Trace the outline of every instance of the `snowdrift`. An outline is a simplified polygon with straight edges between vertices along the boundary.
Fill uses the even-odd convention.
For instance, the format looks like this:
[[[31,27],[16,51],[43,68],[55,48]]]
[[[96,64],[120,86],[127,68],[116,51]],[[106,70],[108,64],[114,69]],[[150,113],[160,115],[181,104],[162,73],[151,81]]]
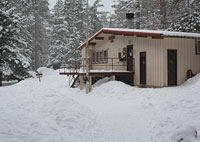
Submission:
[[[40,82],[35,78],[25,80],[15,85],[7,87],[0,88],[0,141],[5,142],[48,142],[52,141],[75,142],[136,142],[200,142],[200,86],[200,74],[187,81],[183,85],[176,87],[171,87],[156,89],[149,88],[149,89],[133,87],[117,81],[111,81],[107,78],[100,80],[94,85],[91,93],[86,95],[84,90],[80,91],[79,88],[74,89],[68,88],[68,78],[65,76],[59,76],[57,71],[45,68],[40,68],[39,71],[44,74]]]
[[[53,69],[44,67],[40,67],[37,71],[40,73],[41,73],[45,76],[58,75],[59,75],[57,71]]]
[[[97,115],[89,109],[72,100],[63,93],[59,92],[59,88],[66,87],[66,85],[60,84],[61,78],[59,80],[59,76],[51,76],[43,78],[40,84],[37,79],[28,79],[10,87],[0,88],[0,115],[1,113],[0,122],[0,141],[5,142],[39,142],[62,141],[66,142],[68,141],[79,142],[90,141],[93,139],[99,139],[95,137],[100,131],[96,119]],[[47,71],[43,69],[42,73],[47,73],[51,75],[53,74],[52,70]],[[53,88],[58,88],[57,90]]]
[[[142,88],[132,87],[121,82],[116,81],[112,81],[106,82],[102,84],[98,87],[93,88],[91,95],[94,96],[104,98],[104,102],[103,105],[108,106],[106,109],[113,111],[118,114],[116,117],[113,114],[112,121],[119,119],[117,123],[121,123],[124,121],[129,125],[121,127],[123,130],[129,128],[131,123],[134,125],[131,130],[126,130],[126,132],[129,132],[129,136],[131,135],[136,139],[128,139],[127,137],[123,137],[122,141],[142,141],[147,142],[151,141],[158,142],[195,142],[200,141],[200,121],[199,123],[200,115],[200,104],[198,100],[200,99],[200,73],[194,77],[186,81],[183,85],[176,87],[156,88],[158,89],[148,88]],[[109,108],[111,103],[115,107]],[[114,139],[114,141],[118,141],[121,139],[117,137],[118,139]],[[109,102],[105,103],[105,99],[109,100]]]

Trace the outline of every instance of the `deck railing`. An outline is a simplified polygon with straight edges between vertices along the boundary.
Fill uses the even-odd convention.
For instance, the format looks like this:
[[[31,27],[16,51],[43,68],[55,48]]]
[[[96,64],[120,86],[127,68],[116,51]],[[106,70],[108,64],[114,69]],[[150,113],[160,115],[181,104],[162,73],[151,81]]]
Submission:
[[[127,70],[127,62],[125,61],[120,61],[119,58],[89,58],[88,61],[89,67],[89,71],[92,70],[110,70],[112,71],[117,70]],[[83,59],[75,61],[70,61],[61,63],[60,69],[62,69],[62,72],[75,72],[86,71],[86,60],[84,57]],[[133,62],[130,66],[130,68],[134,69],[134,61],[132,58]]]

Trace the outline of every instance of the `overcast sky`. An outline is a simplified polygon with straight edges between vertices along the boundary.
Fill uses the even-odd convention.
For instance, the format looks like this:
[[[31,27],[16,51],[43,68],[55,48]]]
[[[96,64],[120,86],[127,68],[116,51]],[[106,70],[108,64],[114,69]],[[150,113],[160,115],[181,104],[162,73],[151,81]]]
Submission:
[[[113,0],[102,0],[103,5],[104,3],[104,8],[102,8],[102,10],[109,11],[109,12],[113,12],[113,10],[111,6],[113,4]],[[51,9],[55,4],[57,1],[58,0],[49,0],[50,6]],[[92,5],[93,4],[95,0],[89,0],[89,5]]]

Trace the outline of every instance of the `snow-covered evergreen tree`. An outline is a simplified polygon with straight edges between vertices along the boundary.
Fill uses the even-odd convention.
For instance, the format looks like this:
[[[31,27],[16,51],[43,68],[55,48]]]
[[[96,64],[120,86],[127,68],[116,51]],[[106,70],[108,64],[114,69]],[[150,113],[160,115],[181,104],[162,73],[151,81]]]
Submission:
[[[187,13],[189,14],[190,13],[199,10],[200,4],[199,0],[150,0],[152,1],[146,0],[117,0],[115,4],[113,6],[115,10],[115,14],[111,17],[113,18],[111,21],[113,26],[116,27],[125,28],[129,27],[127,25],[128,23],[126,19],[126,13],[131,12],[135,13],[135,18],[133,21],[133,28],[148,29],[167,29],[171,23],[176,23],[180,18],[182,16]]]
[[[75,60],[80,57],[80,53],[76,50],[85,39],[85,28],[84,23],[85,25],[84,8],[84,1],[80,0],[65,0],[64,5],[64,12],[65,20],[68,24],[68,28],[67,29],[69,33],[68,32],[69,42],[68,47],[69,53],[67,59],[70,60]]]
[[[112,7],[114,8],[114,12],[116,13],[111,16],[112,18],[110,19],[112,27],[121,28],[127,28],[128,26],[128,24],[126,18],[126,14],[128,11],[129,10],[122,8],[125,6],[129,3],[128,1],[120,0],[116,0]]]
[[[103,27],[108,28],[110,25],[110,12],[106,11],[101,11],[101,15],[100,13],[99,18],[103,26]]]
[[[35,70],[41,66],[47,65],[48,60],[47,54],[49,46],[50,41],[48,40],[50,39],[49,36],[51,35],[47,34],[50,32],[49,27],[50,27],[49,24],[50,11],[48,7],[49,5],[48,0],[31,0],[30,5],[31,3],[31,12],[29,16],[30,16],[31,26],[30,24],[29,30],[31,33],[33,40],[33,54],[32,59],[33,63],[32,65]],[[26,0],[27,2],[30,0]],[[45,60],[46,58],[46,62],[44,62]]]
[[[171,24],[171,25],[168,30],[173,31],[189,32],[200,33],[200,12],[194,12],[190,14],[186,14],[180,18],[180,20],[175,23]]]
[[[124,28],[128,28],[128,22],[126,18],[126,14],[129,13],[134,13],[134,18],[132,21],[132,28],[139,29],[149,28],[149,25],[152,25],[157,21],[155,18],[151,18],[156,14],[157,15],[156,11],[157,7],[152,8],[155,3],[155,0],[148,1],[146,0],[125,0],[127,1],[121,0],[117,0],[115,4],[113,6],[115,13],[116,14],[112,15],[111,24],[112,25],[115,27]],[[154,26],[150,26],[152,27]]]
[[[89,35],[91,36],[95,34],[97,32],[102,28],[103,28],[103,20],[102,22],[100,18],[106,13],[98,11],[98,8],[103,7],[102,3],[101,5],[101,0],[96,0],[92,6],[90,7],[89,12]]]
[[[25,50],[28,55],[26,56],[30,58],[30,62],[32,69],[36,69],[41,66],[46,65],[48,61],[48,51],[50,40],[50,24],[49,26],[50,11],[48,7],[49,5],[48,0],[17,0],[13,1],[10,1],[15,8],[15,12],[18,16],[20,20],[20,28],[17,37],[22,37],[23,35],[24,43],[26,43]]]
[[[64,12],[64,4],[62,0],[58,0],[52,11],[53,12],[52,16],[52,20],[51,25],[52,25],[51,30],[52,39],[50,49],[49,48],[50,54],[50,58],[49,65],[52,65],[57,64],[61,62],[63,62],[69,58],[69,51],[68,47],[70,42],[69,43],[69,38],[68,23],[65,19]]]
[[[18,32],[20,31],[20,21],[19,17],[15,12],[16,7],[14,7],[12,3],[9,1],[4,1],[0,0],[0,58],[0,65],[2,69],[3,67],[3,72],[6,79],[16,79],[20,80],[23,79],[28,76],[27,70],[29,66],[29,61],[25,55],[24,47],[23,49],[22,47],[26,45],[26,41],[25,43],[24,40],[23,36],[18,36]]]
[[[61,1],[63,0],[58,0],[52,11],[51,30],[52,39],[50,49],[50,60],[49,65],[71,60],[76,60],[80,58],[80,54],[78,50],[77,49],[85,40],[86,17],[85,10],[86,5],[85,1],[75,0],[69,0]],[[101,0],[96,0],[93,5],[89,8],[89,30],[90,36],[94,34],[103,27],[103,20],[106,21],[103,17],[104,15],[105,17],[107,13],[103,12],[98,12],[98,8],[103,5],[100,4]]]

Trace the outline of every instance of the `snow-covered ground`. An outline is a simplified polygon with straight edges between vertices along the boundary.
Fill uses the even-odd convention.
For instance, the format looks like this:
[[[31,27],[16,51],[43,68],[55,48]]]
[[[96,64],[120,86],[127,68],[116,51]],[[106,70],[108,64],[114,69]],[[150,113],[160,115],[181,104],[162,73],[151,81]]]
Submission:
[[[31,78],[11,86],[0,88],[0,142],[200,142],[200,74],[194,78],[189,80],[181,86],[157,89],[148,89],[132,87],[116,81],[111,81],[107,78],[98,82],[93,88],[92,92],[86,95],[84,90],[80,91],[79,88],[72,89],[68,87],[68,78],[65,76],[59,76],[58,71],[54,71],[50,69],[42,68],[38,71],[44,74],[40,83],[37,78]]]

